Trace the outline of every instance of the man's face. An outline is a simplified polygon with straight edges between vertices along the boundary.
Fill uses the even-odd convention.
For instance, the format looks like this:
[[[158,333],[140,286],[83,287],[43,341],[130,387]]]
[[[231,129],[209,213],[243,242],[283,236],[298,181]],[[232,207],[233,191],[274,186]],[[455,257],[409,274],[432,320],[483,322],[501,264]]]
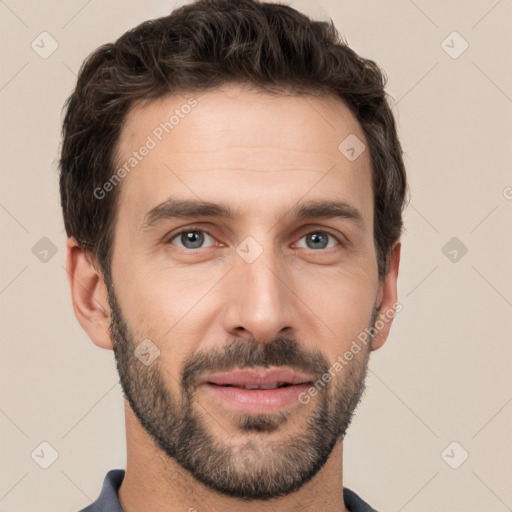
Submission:
[[[318,472],[345,431],[362,392],[370,345],[364,346],[341,371],[332,371],[333,364],[347,351],[359,334],[374,323],[379,289],[373,233],[373,200],[369,151],[365,151],[355,160],[347,158],[337,147],[347,136],[354,135],[366,144],[362,130],[344,103],[333,98],[271,96],[260,92],[242,91],[234,87],[196,95],[197,106],[181,109],[191,96],[175,96],[146,103],[130,113],[121,134],[118,163],[122,165],[143,145],[153,146],[122,181],[117,210],[109,302],[112,310],[111,331],[122,387],[136,417],[162,450],[204,484],[229,496],[264,499],[285,495],[302,486]],[[270,370],[293,370],[307,382],[315,382],[331,370],[332,378],[308,401],[296,399],[311,383],[272,390],[249,390],[209,383],[216,375],[238,369],[252,370],[263,380]],[[215,204],[231,211],[231,218],[203,208],[203,215],[175,205],[184,201]],[[156,346],[161,353],[147,366],[133,353],[142,341],[151,354]],[[157,130],[177,109],[182,113],[171,131]],[[337,215],[321,211],[323,204],[337,202]]]

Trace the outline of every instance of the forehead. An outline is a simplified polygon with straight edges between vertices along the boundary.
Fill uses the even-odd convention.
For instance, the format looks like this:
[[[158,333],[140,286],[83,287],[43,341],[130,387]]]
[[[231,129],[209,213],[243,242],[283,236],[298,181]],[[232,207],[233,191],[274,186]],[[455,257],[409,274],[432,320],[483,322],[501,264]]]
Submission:
[[[262,91],[242,89],[234,85],[224,88],[196,94],[173,95],[141,103],[129,112],[121,133],[117,150],[117,169],[124,167],[120,193],[119,209],[130,207],[127,213],[135,220],[157,204],[172,196],[215,202],[234,203],[254,209],[266,205],[281,204],[284,211],[302,197],[349,200],[370,217],[373,201],[369,150],[365,150],[354,160],[351,146],[358,152],[367,145],[362,129],[354,116],[341,99],[329,97],[271,95]]]

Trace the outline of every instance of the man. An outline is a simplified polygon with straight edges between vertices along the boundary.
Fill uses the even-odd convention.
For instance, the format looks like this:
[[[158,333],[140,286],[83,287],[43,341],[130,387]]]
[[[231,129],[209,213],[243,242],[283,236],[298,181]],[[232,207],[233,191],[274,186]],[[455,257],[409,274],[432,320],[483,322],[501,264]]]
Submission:
[[[76,318],[97,346],[114,351],[125,399],[127,468],[108,471],[100,496],[86,511],[146,512],[167,511],[372,511],[370,505],[342,484],[343,439],[362,393],[369,355],[385,343],[397,305],[397,281],[406,177],[393,117],[386,99],[383,74],[374,62],[359,57],[339,38],[333,24],[315,22],[287,6],[253,1],[201,0],[175,10],[172,15],[143,23],[113,43],[100,47],[84,63],[66,110],[60,166],[62,206],[67,234],[67,268]]]

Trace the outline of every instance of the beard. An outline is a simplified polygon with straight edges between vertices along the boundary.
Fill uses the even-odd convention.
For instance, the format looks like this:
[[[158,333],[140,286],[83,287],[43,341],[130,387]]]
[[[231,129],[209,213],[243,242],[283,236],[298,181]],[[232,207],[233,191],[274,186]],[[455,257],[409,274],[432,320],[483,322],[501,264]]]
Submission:
[[[341,374],[332,379],[310,402],[306,412],[294,405],[295,413],[284,410],[273,414],[232,414],[231,419],[237,428],[237,440],[247,432],[247,439],[235,446],[218,438],[208,424],[215,421],[214,414],[199,405],[196,399],[199,379],[210,373],[241,368],[286,366],[315,376],[315,382],[332,367],[319,350],[304,350],[294,339],[279,337],[266,344],[235,339],[215,350],[197,353],[183,363],[180,375],[171,375],[158,358],[147,367],[133,354],[138,345],[122,314],[111,283],[108,287],[108,298],[111,311],[110,328],[117,367],[124,396],[143,428],[168,458],[175,461],[200,483],[226,496],[251,500],[267,500],[290,494],[311,480],[325,464],[338,440],[345,435],[354,411],[364,392],[371,342],[343,368]],[[279,428],[285,428],[289,423],[291,430],[279,437]],[[371,321],[372,328],[379,310],[374,308]],[[172,390],[168,382],[174,380],[179,393]],[[269,434],[276,432],[270,441]]]

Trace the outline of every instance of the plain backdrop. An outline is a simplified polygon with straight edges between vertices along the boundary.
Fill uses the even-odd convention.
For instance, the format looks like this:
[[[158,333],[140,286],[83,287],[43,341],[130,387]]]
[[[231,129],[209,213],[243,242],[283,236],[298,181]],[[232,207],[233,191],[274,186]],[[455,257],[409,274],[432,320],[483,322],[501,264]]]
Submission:
[[[512,209],[512,69],[509,62],[512,51],[512,0],[407,0],[301,1],[289,3],[316,18],[332,18],[349,45],[363,56],[375,60],[387,74],[411,189],[411,200],[406,212],[398,295],[404,309],[397,316],[385,347],[372,354],[367,392],[345,439],[344,482],[380,511],[391,511],[503,512],[512,508],[512,383],[511,372],[512,254],[511,229]],[[0,71],[1,155],[0,221],[2,230],[0,277],[1,332],[0,449],[0,511],[7,512],[78,510],[97,498],[107,470],[126,467],[123,401],[112,352],[97,348],[81,329],[73,314],[64,265],[65,236],[59,203],[57,161],[59,152],[62,105],[74,87],[77,72],[84,58],[99,45],[112,41],[139,22],[169,13],[176,4],[172,1],[101,0],[41,1],[0,0],[0,39],[3,51]]]

